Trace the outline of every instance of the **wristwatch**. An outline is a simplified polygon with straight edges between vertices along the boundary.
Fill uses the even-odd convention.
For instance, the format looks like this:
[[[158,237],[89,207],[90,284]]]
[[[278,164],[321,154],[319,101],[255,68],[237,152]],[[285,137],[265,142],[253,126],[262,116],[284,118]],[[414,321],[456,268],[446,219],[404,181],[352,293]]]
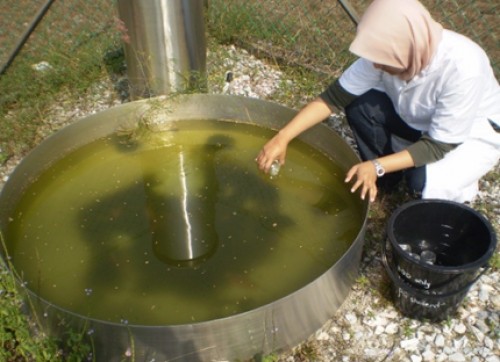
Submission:
[[[378,160],[376,159],[372,160],[372,162],[375,167],[377,177],[381,177],[385,174],[385,170]]]

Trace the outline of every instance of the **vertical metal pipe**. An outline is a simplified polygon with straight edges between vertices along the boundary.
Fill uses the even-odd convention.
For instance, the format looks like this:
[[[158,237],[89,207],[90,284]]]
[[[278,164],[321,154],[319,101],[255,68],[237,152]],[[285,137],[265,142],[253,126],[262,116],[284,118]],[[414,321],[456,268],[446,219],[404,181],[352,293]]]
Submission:
[[[118,12],[122,25],[125,54],[128,76],[130,84],[130,94],[132,99],[179,92],[202,91],[206,90],[206,47],[204,9],[204,0],[117,0]]]

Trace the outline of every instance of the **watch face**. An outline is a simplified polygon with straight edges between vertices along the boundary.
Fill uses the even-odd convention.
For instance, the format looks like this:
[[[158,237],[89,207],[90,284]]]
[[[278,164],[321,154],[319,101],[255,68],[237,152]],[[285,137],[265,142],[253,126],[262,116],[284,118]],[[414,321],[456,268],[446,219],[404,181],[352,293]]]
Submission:
[[[374,164],[377,176],[380,177],[384,175],[385,174],[385,170],[380,163],[376,160],[372,160],[373,164]]]

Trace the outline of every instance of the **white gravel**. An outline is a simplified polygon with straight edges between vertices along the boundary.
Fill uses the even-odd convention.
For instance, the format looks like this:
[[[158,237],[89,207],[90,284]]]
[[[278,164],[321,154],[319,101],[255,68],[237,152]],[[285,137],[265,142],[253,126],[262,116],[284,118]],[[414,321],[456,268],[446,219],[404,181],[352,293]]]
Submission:
[[[490,269],[470,290],[458,311],[458,316],[439,323],[422,322],[401,316],[390,299],[386,298],[389,283],[380,261],[380,253],[377,246],[380,240],[367,240],[360,268],[360,275],[347,299],[335,315],[319,330],[306,341],[292,350],[277,356],[273,361],[380,361],[439,362],[443,361],[500,362],[500,314],[499,271]],[[225,59],[218,71],[226,74],[231,73],[232,81],[227,83],[224,79],[209,85],[211,93],[224,93],[265,99],[279,91],[281,83],[293,84],[278,69],[234,47],[226,47],[223,52]],[[111,81],[102,81],[89,95],[77,100],[63,100],[53,107],[52,115],[47,120],[47,126],[41,131],[40,138],[44,138],[53,131],[85,115],[103,110],[120,103]],[[498,180],[482,181],[480,197],[473,206],[481,208],[486,205],[496,216],[500,215],[500,186]],[[14,157],[0,167],[0,188],[21,159]],[[340,117],[332,117],[328,122],[352,145],[353,140]],[[498,231],[498,218],[493,223]],[[497,176],[500,169],[497,164]]]

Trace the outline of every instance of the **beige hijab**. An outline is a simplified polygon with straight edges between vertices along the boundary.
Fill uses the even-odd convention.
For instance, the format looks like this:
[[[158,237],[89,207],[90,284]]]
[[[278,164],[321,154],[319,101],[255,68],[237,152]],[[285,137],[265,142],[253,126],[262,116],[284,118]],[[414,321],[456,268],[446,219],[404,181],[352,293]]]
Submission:
[[[350,51],[356,55],[378,64],[390,66],[406,70],[399,77],[405,80],[409,80],[422,71],[429,63],[436,50],[442,34],[442,26],[434,20],[421,3],[416,0],[373,0],[362,17],[357,29],[357,34],[350,47]]]

